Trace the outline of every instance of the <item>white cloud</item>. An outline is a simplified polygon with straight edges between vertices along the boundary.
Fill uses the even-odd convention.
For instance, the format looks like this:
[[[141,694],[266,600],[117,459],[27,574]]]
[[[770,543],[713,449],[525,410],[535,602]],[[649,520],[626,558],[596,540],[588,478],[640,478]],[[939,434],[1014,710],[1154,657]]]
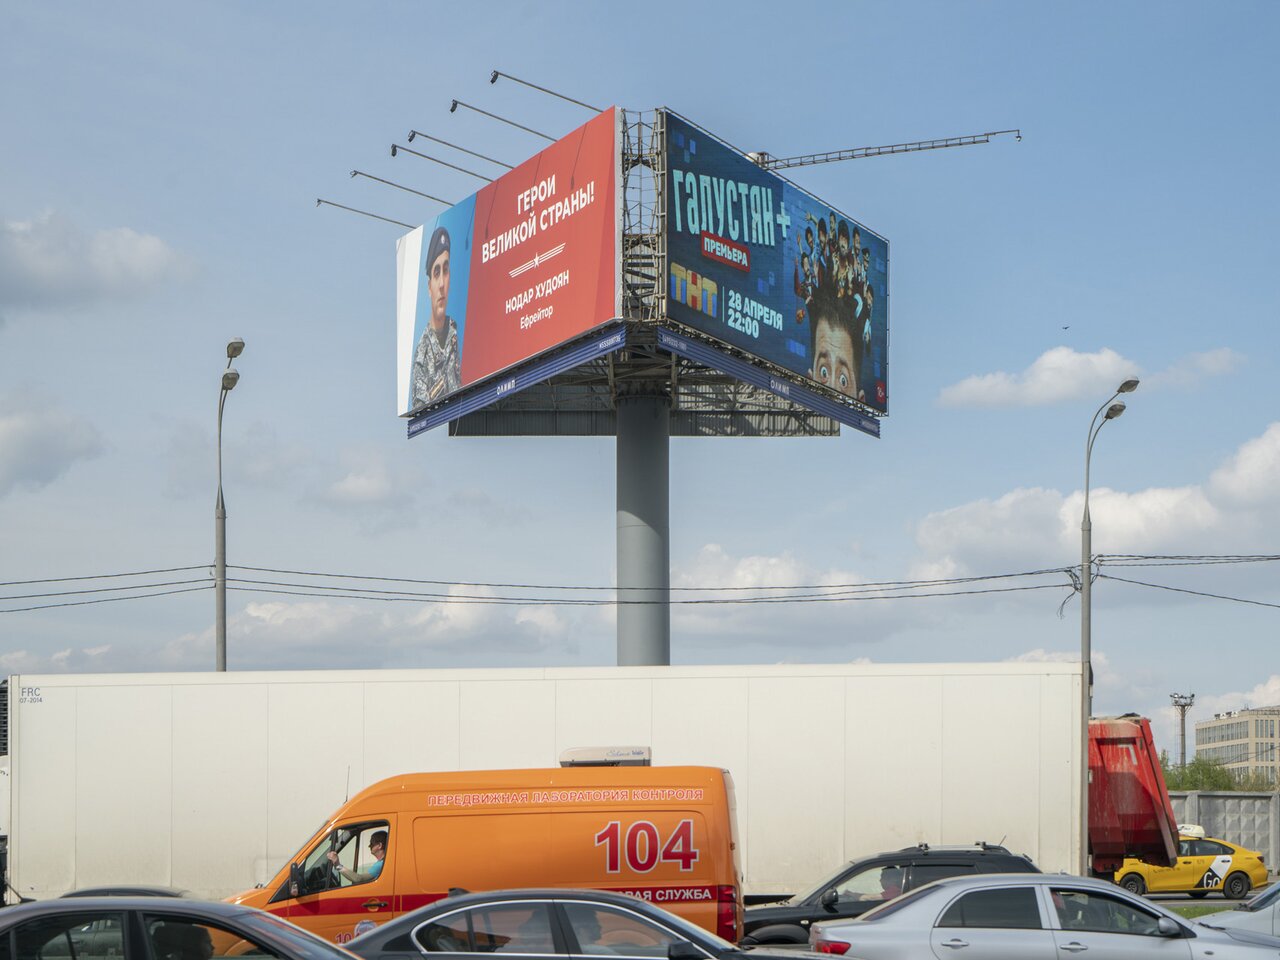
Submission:
[[[988,407],[1043,405],[1090,396],[1113,389],[1122,381],[1138,372],[1137,366],[1111,349],[1105,348],[1095,353],[1081,353],[1066,346],[1049,349],[1021,373],[998,372],[972,376],[942,390],[938,398],[941,406]]]
[[[1214,713],[1259,707],[1280,706],[1280,674],[1273,674],[1248,690],[1227,692],[1218,694],[1198,695],[1193,710],[1196,718],[1202,720],[1211,718]],[[1188,718],[1190,726],[1191,714]]]
[[[1095,648],[1090,650],[1090,658],[1093,669],[1095,688],[1108,688],[1121,689],[1127,682],[1113,669],[1106,653]],[[1038,648],[1007,658],[1005,662],[1038,663],[1079,663],[1081,658],[1079,650],[1065,651],[1049,651],[1042,648]]]
[[[62,215],[47,213],[30,221],[0,220],[0,305],[38,308],[105,300],[127,299],[145,293],[172,276],[189,274],[189,264],[159,238],[124,227],[87,232]]]
[[[1146,389],[1172,387],[1181,388],[1191,388],[1207,378],[1226,375],[1238,369],[1244,363],[1244,357],[1232,350],[1226,347],[1190,355],[1177,362],[1165,370],[1149,375],[1142,386]]]
[[[67,648],[44,654],[26,649],[10,651],[0,655],[0,674],[17,674],[79,672],[94,672],[102,668],[101,656],[111,649],[108,644],[83,649]]]
[[[1066,535],[1061,516],[1063,497],[1056,491],[1039,488],[1013,490],[994,500],[980,500],[928,515],[917,525],[916,540],[922,552],[921,560],[913,569],[912,576],[918,579],[1012,572],[1052,565],[1052,558],[1061,558],[1060,548]]]
[[[494,591],[472,586],[453,586],[446,591],[451,598],[432,603],[384,603],[343,598],[251,601],[229,615],[227,631],[228,662],[235,669],[317,669],[488,666],[497,660],[514,665],[536,665],[567,660],[578,647],[572,637],[576,612],[564,613],[555,608],[469,602],[463,597],[492,596]],[[214,638],[212,627],[172,638],[141,669],[203,669],[213,662]]]
[[[1245,443],[1227,463],[1213,472],[1210,478],[1210,490],[1219,497],[1245,505],[1259,506],[1280,501],[1280,422],[1272,424],[1261,436]]]
[[[29,394],[11,391],[0,396],[0,497],[19,489],[36,489],[48,485],[71,469],[76,462],[96,457],[103,452],[104,445],[96,429],[80,416],[52,405],[47,405]]]
[[[1154,487],[1132,493],[1105,488],[1091,490],[1090,507],[1093,526],[1092,550],[1096,554],[1189,554],[1274,553],[1275,540],[1280,539],[1280,513],[1271,506],[1280,501],[1280,424],[1273,424],[1258,438],[1246,442],[1226,464],[1214,471],[1204,484],[1173,488]],[[912,577],[987,575],[1078,564],[1083,493],[1034,488],[1014,490],[996,499],[975,501],[925,516],[915,528],[919,555],[912,567]],[[1237,584],[1242,572],[1234,569]],[[1175,577],[1174,567],[1165,574]]]
[[[1082,353],[1061,345],[1046,351],[1023,371],[1015,373],[1000,371],[972,376],[945,388],[939,393],[938,402],[943,407],[1015,407],[1038,406],[1105,395],[1127,378],[1141,375],[1140,366],[1108,348],[1092,353]],[[1228,348],[1219,348],[1181,358],[1165,370],[1142,376],[1146,390],[1173,387],[1184,389],[1192,387],[1208,378],[1225,375],[1237,369],[1243,361],[1241,355]]]
[[[843,661],[863,656],[867,645],[880,645],[901,628],[931,613],[914,605],[908,612],[892,602],[855,600],[752,603],[675,603],[672,612],[672,633],[687,647],[720,658],[738,659],[748,647],[776,659],[780,648],[798,660],[831,659]],[[853,572],[836,568],[814,569],[791,554],[734,556],[719,544],[704,545],[687,564],[673,568],[672,587],[722,588],[705,592],[674,591],[672,601],[740,598],[744,596],[791,596],[808,592],[803,590],[751,592],[727,589],[747,587],[829,587],[861,584],[867,579]]]

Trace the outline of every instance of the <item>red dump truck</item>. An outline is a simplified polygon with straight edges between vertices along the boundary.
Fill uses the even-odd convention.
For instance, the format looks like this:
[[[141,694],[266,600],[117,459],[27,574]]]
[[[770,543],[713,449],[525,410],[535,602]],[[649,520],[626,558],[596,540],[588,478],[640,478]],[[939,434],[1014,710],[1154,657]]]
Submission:
[[[1127,856],[1160,866],[1171,866],[1177,857],[1178,829],[1148,719],[1135,715],[1091,719],[1089,727],[1089,843],[1094,874],[1109,879]]]

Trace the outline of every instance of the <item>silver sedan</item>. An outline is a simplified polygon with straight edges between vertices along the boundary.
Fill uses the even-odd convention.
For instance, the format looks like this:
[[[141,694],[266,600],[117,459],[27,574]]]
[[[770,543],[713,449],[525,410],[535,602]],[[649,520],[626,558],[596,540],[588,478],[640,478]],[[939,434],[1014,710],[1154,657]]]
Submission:
[[[1202,917],[1203,923],[1224,929],[1247,929],[1280,936],[1280,882],[1245,903],[1239,905],[1234,909]]]
[[[817,952],[841,955],[849,960],[999,960],[1109,960],[1113,958],[1160,958],[1164,960],[1259,960],[1264,957],[1280,958],[1280,938],[1242,930],[1225,930],[1184,919],[1104,881],[1057,875],[1008,874],[955,877],[924,885],[854,920],[819,924],[811,928],[810,943]]]

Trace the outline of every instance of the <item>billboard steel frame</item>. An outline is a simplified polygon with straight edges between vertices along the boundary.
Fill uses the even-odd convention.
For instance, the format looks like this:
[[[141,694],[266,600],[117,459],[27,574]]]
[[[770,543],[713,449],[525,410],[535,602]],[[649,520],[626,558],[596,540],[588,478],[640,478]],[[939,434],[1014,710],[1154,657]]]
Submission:
[[[617,664],[634,666],[668,665],[670,650],[669,437],[753,437],[836,436],[840,422],[698,361],[662,347],[658,337],[667,323],[666,176],[666,111],[660,110],[622,113],[622,300],[625,344],[519,391],[508,393],[476,410],[477,403],[444,404],[422,415],[438,423],[450,416],[449,436],[615,436],[616,452]],[[730,357],[729,367],[747,362],[770,378],[798,383],[796,375],[681,325],[680,337]]]

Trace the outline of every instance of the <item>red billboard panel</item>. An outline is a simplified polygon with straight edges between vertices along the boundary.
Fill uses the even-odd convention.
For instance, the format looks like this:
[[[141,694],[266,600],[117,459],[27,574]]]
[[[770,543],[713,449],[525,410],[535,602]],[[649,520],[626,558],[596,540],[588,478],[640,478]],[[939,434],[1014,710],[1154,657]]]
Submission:
[[[610,109],[398,241],[398,411],[407,416],[577,337],[620,315],[621,182],[619,156],[620,125],[616,108]]]

